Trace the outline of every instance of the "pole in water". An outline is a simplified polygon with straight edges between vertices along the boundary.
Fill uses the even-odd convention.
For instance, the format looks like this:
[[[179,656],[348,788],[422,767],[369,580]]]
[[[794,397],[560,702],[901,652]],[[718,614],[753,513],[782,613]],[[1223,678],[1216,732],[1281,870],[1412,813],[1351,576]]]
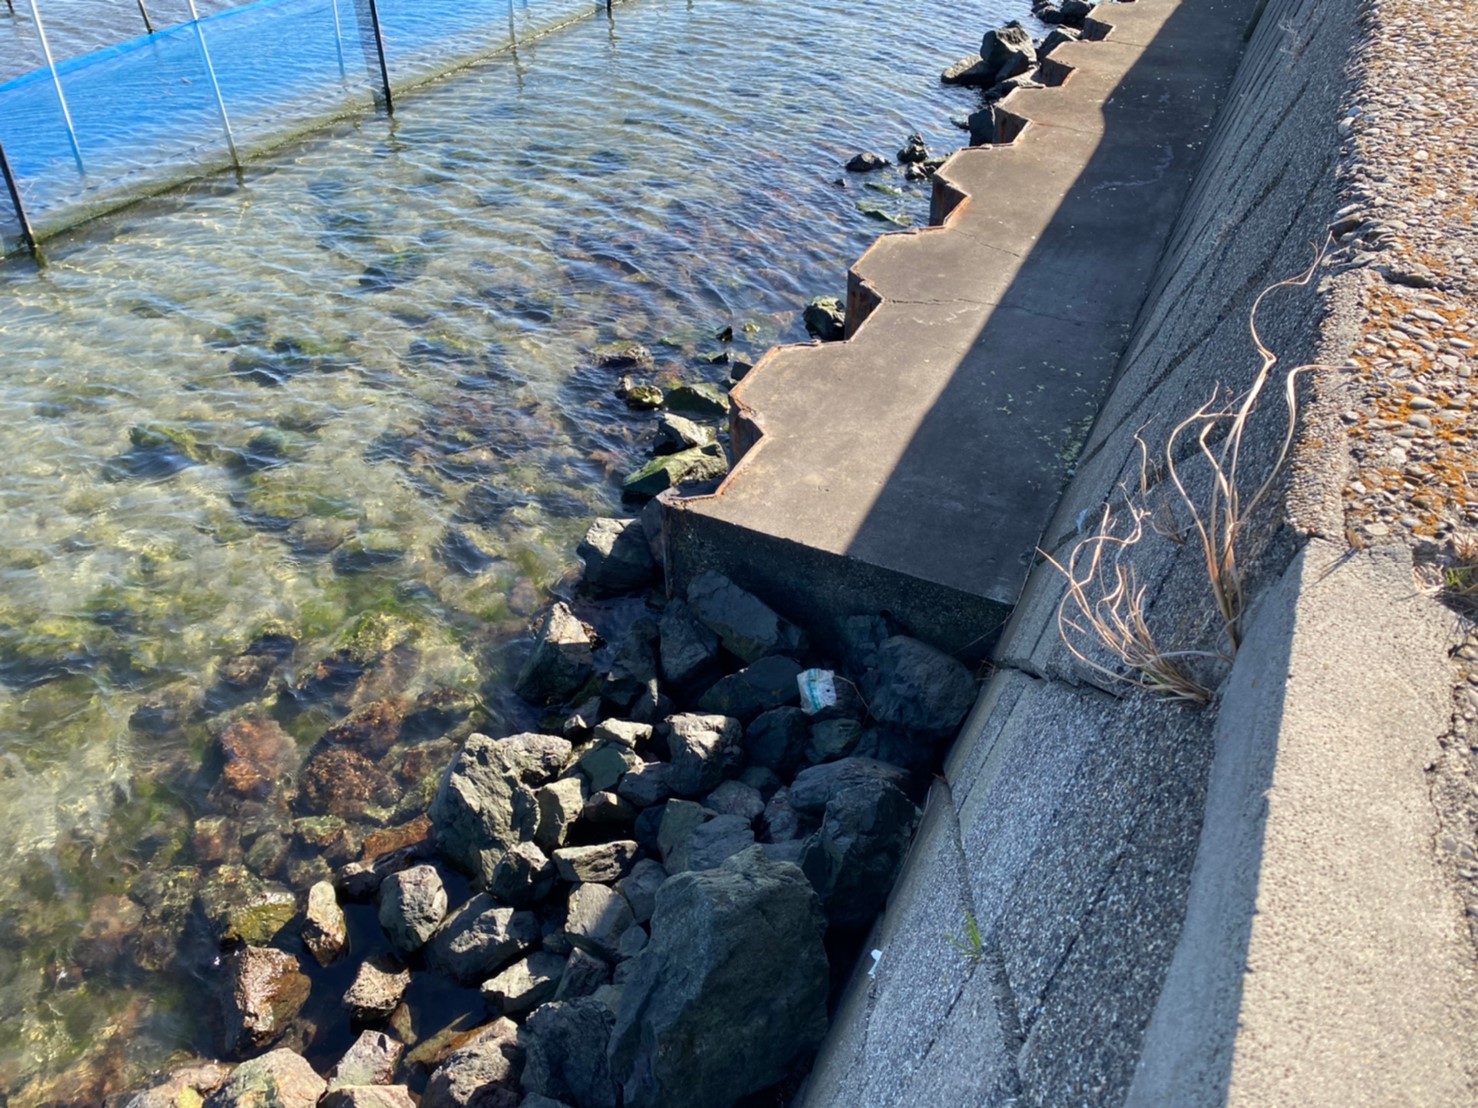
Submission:
[[[376,4],[376,0],[368,0],[368,5],[377,52],[387,114],[393,115],[394,110],[390,82],[386,60],[382,32]]]
[[[338,4],[338,0],[331,0],[335,28],[336,52],[341,78],[347,78],[347,74],[343,56],[342,29]]]
[[[47,63],[58,99],[79,173],[85,175],[85,170],[74,126],[51,51],[46,36],[36,0],[30,0],[30,6],[45,59]]]
[[[197,40],[204,64],[211,82],[218,111],[223,127],[232,161],[239,175],[241,164],[228,116],[200,22],[195,0],[187,0],[192,16],[192,24],[196,32]]]
[[[147,34],[151,35],[155,33],[149,14],[145,5],[144,0],[137,0],[137,5],[145,26]]]
[[[0,145],[0,175],[3,175],[23,236],[29,250],[33,257],[40,258],[39,247],[32,227],[26,214],[20,194],[18,184],[2,145]]]

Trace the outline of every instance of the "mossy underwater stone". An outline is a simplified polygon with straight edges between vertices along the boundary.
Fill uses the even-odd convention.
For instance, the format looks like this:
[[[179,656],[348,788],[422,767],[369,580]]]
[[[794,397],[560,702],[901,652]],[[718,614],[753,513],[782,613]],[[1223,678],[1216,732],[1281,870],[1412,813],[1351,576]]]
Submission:
[[[719,419],[727,417],[729,410],[729,400],[727,394],[717,386],[701,383],[684,383],[668,391],[664,404],[667,411],[700,418]]]
[[[728,471],[728,462],[721,447],[715,444],[686,450],[655,458],[627,477],[623,484],[623,492],[629,496],[652,497],[671,487],[723,477]]]

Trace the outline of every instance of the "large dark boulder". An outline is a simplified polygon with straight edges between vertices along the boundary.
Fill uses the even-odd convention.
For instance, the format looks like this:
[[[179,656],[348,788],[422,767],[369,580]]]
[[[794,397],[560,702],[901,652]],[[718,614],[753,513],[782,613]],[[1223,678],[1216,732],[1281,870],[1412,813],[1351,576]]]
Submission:
[[[989,78],[988,85],[992,85],[1027,72],[1036,65],[1036,53],[1030,34],[1019,22],[1013,20],[1001,28],[987,32],[983,37],[980,53]]]
[[[787,657],[776,655],[762,658],[751,665],[719,680],[706,691],[698,703],[699,710],[734,717],[747,724],[765,711],[796,703],[799,698],[798,676],[802,670],[798,663]]]
[[[737,764],[742,755],[741,741],[743,730],[738,720],[721,715],[702,715],[685,713],[668,718],[670,763],[668,783],[675,794],[686,797],[699,796],[712,791]]]
[[[512,960],[537,944],[541,934],[538,918],[531,911],[519,911],[496,903],[490,895],[483,893],[473,897],[448,917],[431,939],[427,949],[427,957],[431,966],[461,984],[473,984],[490,976]]]
[[[560,737],[526,733],[499,740],[474,733],[449,765],[428,812],[436,831],[437,846],[443,858],[466,873],[487,883],[503,855],[515,844],[533,838],[539,813],[534,790],[562,770],[572,753],[571,743]]]
[[[584,583],[587,590],[598,596],[608,596],[639,590],[652,582],[656,574],[656,566],[639,519],[598,518],[588,530],[576,551],[585,564]]]
[[[664,681],[680,689],[700,686],[719,672],[720,643],[718,636],[701,622],[691,608],[682,600],[673,600],[664,609],[660,623],[660,656],[661,676]]]
[[[769,653],[794,653],[804,648],[806,642],[804,633],[797,626],[780,616],[754,595],[742,589],[723,575],[710,571],[699,575],[689,583],[687,599],[698,619],[717,635],[725,648],[745,662],[752,663]]]
[[[800,864],[821,898],[828,917],[834,925],[858,928],[871,922],[890,891],[911,842],[919,811],[903,792],[891,783],[875,780],[846,787],[829,798],[819,833],[809,838]]]
[[[857,784],[889,783],[905,789],[910,775],[899,767],[873,759],[861,757],[852,757],[811,767],[799,773],[790,788],[789,802],[797,812],[818,814],[823,812],[832,797],[844,789]]]
[[[521,1084],[526,1093],[546,1096],[577,1108],[616,1108],[618,1100],[606,1050],[613,1018],[609,1008],[595,998],[577,998],[543,1005],[529,1017],[519,1038],[527,1053]]]
[[[790,777],[801,763],[810,737],[810,718],[798,707],[781,707],[762,713],[747,728],[744,741],[745,749],[752,763],[770,769],[785,779]]]
[[[873,716],[881,722],[934,739],[952,737],[973,705],[976,695],[976,684],[970,672],[961,662],[922,642],[905,636],[895,636],[886,640],[879,649],[877,667],[869,682],[868,699]]]
[[[418,865],[392,875],[383,880],[379,893],[378,919],[393,947],[403,954],[411,954],[422,946],[443,921],[448,905],[448,898],[440,876],[432,865]]]
[[[658,891],[649,945],[634,959],[620,997],[610,1045],[611,1073],[623,1089],[625,1108],[723,1108],[778,1081],[815,1049],[825,1031],[828,966],[823,941],[825,922],[814,890],[795,865],[768,863],[759,847],[732,857],[717,870],[684,873],[667,881]]]

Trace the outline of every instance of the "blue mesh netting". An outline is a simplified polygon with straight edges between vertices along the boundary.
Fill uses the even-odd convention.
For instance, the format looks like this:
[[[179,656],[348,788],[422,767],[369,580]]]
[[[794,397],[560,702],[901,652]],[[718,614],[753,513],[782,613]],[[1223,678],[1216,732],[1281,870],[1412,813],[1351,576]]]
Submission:
[[[243,156],[341,114],[369,107],[381,82],[366,0],[258,0],[249,4],[58,63],[57,73],[74,128],[70,134],[52,74],[45,68],[0,85],[0,135],[33,227],[43,236],[130,199],[230,164],[222,107]],[[519,39],[593,11],[592,0],[379,0],[378,6],[393,91],[421,82]],[[19,229],[6,194],[0,190],[0,236],[8,250],[19,246]],[[206,50],[215,71],[215,85],[205,64]]]

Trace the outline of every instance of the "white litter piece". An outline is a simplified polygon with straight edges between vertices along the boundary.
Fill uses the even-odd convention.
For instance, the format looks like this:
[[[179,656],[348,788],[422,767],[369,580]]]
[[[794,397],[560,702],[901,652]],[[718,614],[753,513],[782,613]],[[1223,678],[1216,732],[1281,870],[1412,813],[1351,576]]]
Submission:
[[[836,705],[838,699],[835,684],[835,671],[820,669],[808,669],[797,675],[801,706],[802,710],[808,714],[815,714],[825,709]]]
[[[869,978],[875,978],[879,967],[883,952],[879,949],[873,949],[870,954],[873,963],[868,972]]]

